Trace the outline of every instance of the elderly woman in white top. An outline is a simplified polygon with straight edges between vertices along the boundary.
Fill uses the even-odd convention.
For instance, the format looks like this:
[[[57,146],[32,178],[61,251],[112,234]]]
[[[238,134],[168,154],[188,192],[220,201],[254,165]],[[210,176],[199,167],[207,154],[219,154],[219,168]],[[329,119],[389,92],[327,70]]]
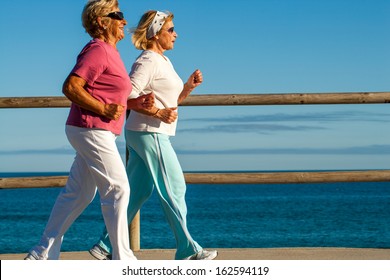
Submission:
[[[136,48],[143,51],[133,65],[130,75],[133,87],[131,97],[135,97],[153,92],[155,97],[155,106],[149,110],[141,110],[131,111],[125,126],[125,136],[130,155],[127,167],[127,173],[130,181],[131,195],[128,211],[128,220],[132,221],[137,212],[152,194],[154,187],[156,187],[164,213],[175,236],[177,248],[175,256],[176,260],[207,260],[214,259],[217,255],[217,251],[206,251],[193,239],[188,231],[186,218],[187,210],[185,199],[186,186],[183,172],[169,138],[175,135],[177,120],[177,106],[198,86],[202,83],[202,73],[197,69],[184,84],[176,72],[168,57],[164,56],[165,51],[173,49],[178,34],[174,31],[173,14],[156,11],[148,11],[141,18],[137,27],[133,32],[132,40]],[[106,231],[90,251],[92,255],[99,259],[109,259],[111,250],[109,241]]]

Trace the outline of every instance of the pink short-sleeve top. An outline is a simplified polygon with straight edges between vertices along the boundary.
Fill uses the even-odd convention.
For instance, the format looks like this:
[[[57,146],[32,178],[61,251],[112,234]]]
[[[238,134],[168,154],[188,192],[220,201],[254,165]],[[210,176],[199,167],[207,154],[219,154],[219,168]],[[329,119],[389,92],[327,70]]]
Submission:
[[[78,56],[76,64],[70,73],[80,77],[86,81],[85,90],[95,98],[100,101],[106,104],[114,103],[122,105],[126,107],[128,98],[132,89],[131,81],[124,64],[117,49],[110,45],[98,39],[93,39],[85,46]],[[68,118],[66,124],[79,127],[103,129],[108,130],[117,135],[121,133],[126,115],[125,113],[117,120],[112,120],[80,107],[76,104],[72,103]]]

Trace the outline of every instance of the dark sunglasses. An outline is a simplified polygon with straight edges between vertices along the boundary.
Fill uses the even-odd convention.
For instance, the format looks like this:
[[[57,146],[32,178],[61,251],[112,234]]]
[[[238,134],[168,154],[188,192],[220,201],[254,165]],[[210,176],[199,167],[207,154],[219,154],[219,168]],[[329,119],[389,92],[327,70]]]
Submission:
[[[172,27],[168,29],[162,29],[164,30],[171,34],[174,32],[174,27]]]
[[[113,12],[112,12],[106,15],[106,17],[107,17],[118,20],[122,20],[124,19],[124,15],[123,12],[117,11]]]

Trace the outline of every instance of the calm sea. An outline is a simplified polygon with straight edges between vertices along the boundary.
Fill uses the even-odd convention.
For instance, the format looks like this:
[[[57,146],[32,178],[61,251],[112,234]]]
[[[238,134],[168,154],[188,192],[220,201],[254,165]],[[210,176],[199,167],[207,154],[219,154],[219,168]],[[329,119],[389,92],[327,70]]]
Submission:
[[[205,248],[236,248],[307,247],[390,248],[390,182],[373,183],[334,183],[312,184],[270,184],[248,185],[188,185],[187,195],[188,213],[188,227],[193,238]],[[0,253],[24,253],[37,243],[46,223],[52,207],[60,188],[47,188],[43,189],[0,189]],[[152,197],[141,210],[141,248],[175,248],[175,241],[162,212],[156,193]],[[101,233],[103,222],[98,196],[71,227],[65,236],[62,251],[85,251],[95,243]],[[62,175],[52,173],[30,174],[0,173],[0,177],[50,175]]]

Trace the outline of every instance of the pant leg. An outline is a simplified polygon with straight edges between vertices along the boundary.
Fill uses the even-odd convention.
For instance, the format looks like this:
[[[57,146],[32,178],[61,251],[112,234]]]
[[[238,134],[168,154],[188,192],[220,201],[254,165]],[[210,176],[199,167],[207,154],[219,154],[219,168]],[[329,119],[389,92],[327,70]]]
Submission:
[[[75,159],[72,165],[67,183],[58,196],[54,205],[49,219],[39,243],[29,251],[39,258],[53,260],[59,259],[63,237],[65,233],[77,218],[90,203],[94,198],[96,191],[96,186],[91,178],[90,173],[83,158],[77,153]]]
[[[154,188],[153,183],[152,176],[151,178],[150,173],[142,159],[138,155],[131,147],[128,147],[129,151],[129,158],[128,163],[126,168],[127,174],[130,184],[131,193],[130,200],[127,213],[128,217],[128,222],[131,223],[133,219],[144,203],[148,200],[152,193]],[[111,245],[106,227],[105,227],[101,236],[97,243],[104,249],[111,254],[112,250]]]
[[[126,139],[134,150],[143,160],[153,178],[153,182],[156,187],[164,213],[175,236],[177,247],[175,259],[183,259],[203,249],[192,238],[187,228],[186,216],[187,212],[185,198],[186,186],[183,173],[175,152],[174,152],[168,136],[162,134],[126,131]],[[138,177],[134,174],[134,178]]]

